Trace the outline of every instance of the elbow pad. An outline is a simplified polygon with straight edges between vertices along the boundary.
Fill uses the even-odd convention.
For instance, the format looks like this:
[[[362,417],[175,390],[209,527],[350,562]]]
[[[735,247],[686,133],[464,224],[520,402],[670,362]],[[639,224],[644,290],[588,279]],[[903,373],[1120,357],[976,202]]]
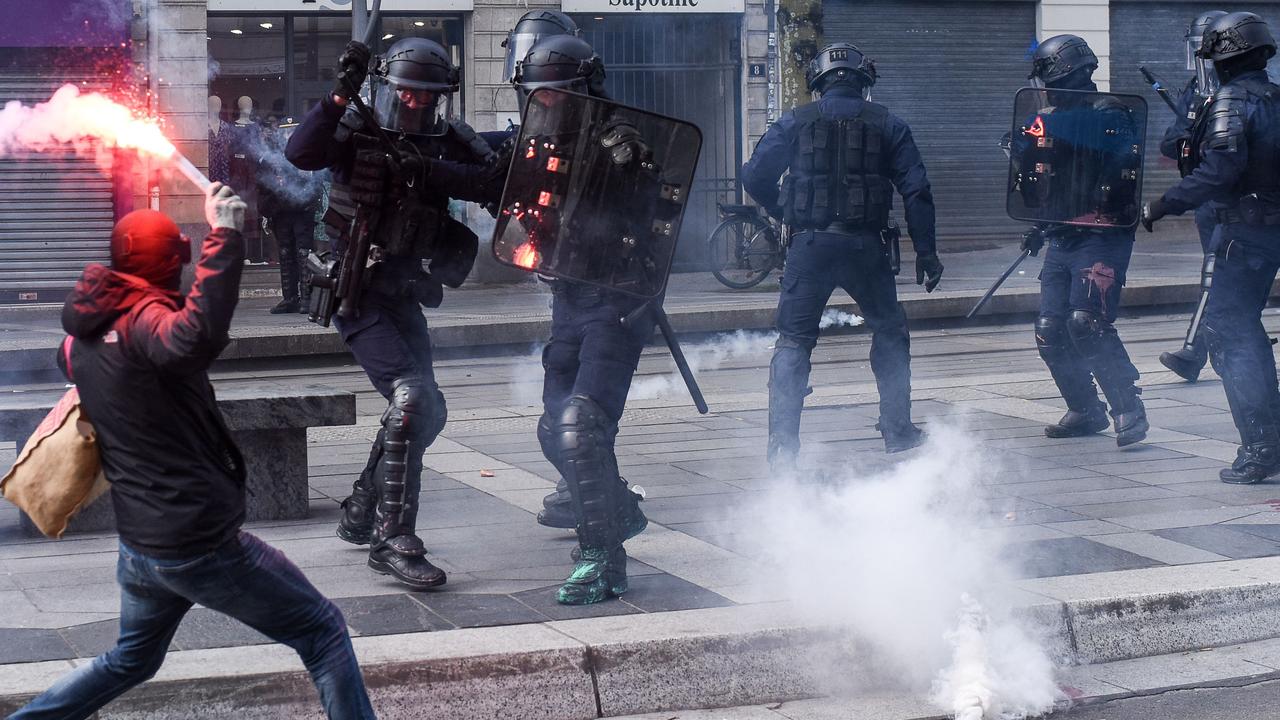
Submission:
[[[1221,90],[1215,97],[1208,111],[1208,115],[1205,119],[1206,127],[1204,142],[1208,149],[1236,153],[1244,139],[1245,133],[1245,108],[1247,95],[1241,90],[1229,86]]]

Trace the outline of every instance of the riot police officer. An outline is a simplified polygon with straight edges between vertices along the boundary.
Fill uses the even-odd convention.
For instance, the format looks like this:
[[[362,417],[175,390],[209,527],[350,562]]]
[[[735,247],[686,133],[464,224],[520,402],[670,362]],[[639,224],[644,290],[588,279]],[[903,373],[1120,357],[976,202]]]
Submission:
[[[542,39],[559,35],[581,37],[581,30],[573,19],[563,12],[549,9],[539,9],[526,12],[519,20],[503,41],[501,46],[505,49],[503,81],[513,83],[517,64],[527,56],[530,49]]]
[[[555,278],[549,281],[553,293],[551,337],[543,352],[544,379],[543,410],[536,432],[545,457],[560,471],[568,499],[569,521],[556,517],[567,508],[557,495],[548,496],[539,523],[575,527],[579,541],[575,567],[556,597],[563,604],[590,604],[621,595],[628,589],[624,541],[642,532],[648,522],[639,506],[639,498],[620,476],[614,444],[631,381],[642,350],[653,331],[653,321],[638,310],[645,301],[590,284]],[[522,106],[532,101],[528,95],[537,88],[557,88],[595,97],[603,96],[604,66],[589,44],[571,33],[541,38],[515,66],[513,80]],[[649,151],[635,127],[617,118],[592,131],[600,135],[593,142],[606,150],[614,167],[634,168]],[[569,146],[578,142],[567,133],[540,139],[536,146]],[[509,151],[512,132],[483,134],[492,145]]]
[[[1218,80],[1211,60],[1199,57],[1198,52],[1205,32],[1212,23],[1228,13],[1220,10],[1206,11],[1193,19],[1185,34],[1187,69],[1194,72],[1175,103],[1175,118],[1166,130],[1160,146],[1163,155],[1176,161],[1183,177],[1190,173],[1191,131],[1196,119],[1218,87]],[[1190,382],[1195,382],[1208,359],[1208,352],[1197,326],[1191,328],[1184,346],[1177,351],[1161,353],[1160,361],[1164,366]],[[1202,299],[1207,295],[1213,272],[1214,255],[1209,249],[1214,229],[1217,223],[1214,211],[1207,203],[1197,208],[1194,216],[1204,257],[1201,276]]]
[[[1273,352],[1260,318],[1280,265],[1280,87],[1268,81],[1267,62],[1276,52],[1277,45],[1267,24],[1253,13],[1238,12],[1219,17],[1206,31],[1198,55],[1214,64],[1221,86],[1193,127],[1190,146],[1192,171],[1179,183],[1144,207],[1143,225],[1148,229],[1165,214],[1180,214],[1209,202],[1219,223],[1211,246],[1217,257],[1203,327],[1211,361],[1222,380],[1232,415],[1241,437],[1241,447],[1232,466],[1219,472],[1222,481],[1235,484],[1255,483],[1280,472],[1280,398]]]
[[[894,188],[903,198],[906,219],[916,254],[916,282],[932,292],[944,272],[935,250],[935,207],[923,162],[907,124],[868,97],[877,77],[875,64],[851,43],[836,43],[820,50],[810,64],[806,77],[809,89],[821,98],[786,113],[766,131],[742,172],[743,188],[773,216],[781,218],[794,229],[775,322],[779,335],[770,369],[768,458],[778,468],[793,461],[799,448],[799,427],[804,398],[809,392],[810,356],[818,338],[820,315],[836,286],[853,296],[873,333],[870,360],[880,395],[879,427],[887,452],[900,452],[922,443],[923,433],[911,422],[909,335],[904,312],[897,299],[894,275],[880,236],[888,225]],[[789,171],[780,189],[778,179]]]
[[[1041,275],[1041,302],[1034,328],[1038,350],[1069,409],[1058,423],[1045,427],[1045,435],[1052,438],[1076,437],[1104,431],[1111,424],[1106,414],[1109,404],[1118,443],[1121,447],[1142,441],[1149,428],[1137,383],[1139,376],[1113,324],[1132,251],[1135,229],[1130,227],[1096,227],[1043,222],[1024,235],[1023,249],[1036,255],[1047,242]],[[1047,88],[1047,101],[1062,113],[1102,115],[1125,112],[1094,96],[1052,92],[1056,90],[1097,92],[1091,76],[1098,66],[1097,57],[1082,38],[1072,35],[1058,35],[1042,41],[1034,51],[1029,79],[1037,86]],[[1069,182],[1077,188],[1101,185],[1098,177],[1073,177]],[[1099,400],[1095,379],[1107,401]],[[1063,203],[1068,197],[1050,198],[1049,202]],[[1061,184],[1056,186],[1064,193],[1072,188]]]
[[[368,269],[357,297],[344,298],[334,321],[345,343],[388,404],[366,466],[343,503],[338,537],[355,544],[370,544],[369,567],[418,590],[444,584],[447,575],[431,563],[415,531],[424,451],[442,430],[446,420],[445,399],[434,379],[429,331],[420,306],[438,307],[444,282],[455,288],[465,277],[476,254],[476,237],[448,215],[448,198],[482,201],[496,175],[481,151],[465,140],[475,135],[461,121],[450,121],[452,97],[458,87],[459,73],[442,46],[425,38],[405,38],[391,45],[372,77],[374,97],[371,114],[357,112],[356,93],[369,74],[370,50],[360,42],[350,42],[340,61],[337,87],[308,114],[289,141],[285,155],[302,170],[332,169],[334,179],[326,219],[338,256],[367,242]],[[368,114],[379,127],[369,127]]]

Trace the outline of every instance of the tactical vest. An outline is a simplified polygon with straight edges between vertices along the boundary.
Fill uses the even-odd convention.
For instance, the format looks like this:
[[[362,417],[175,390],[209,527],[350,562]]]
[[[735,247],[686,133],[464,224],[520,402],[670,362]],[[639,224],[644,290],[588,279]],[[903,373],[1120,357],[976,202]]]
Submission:
[[[1243,141],[1248,145],[1249,161],[1232,191],[1238,198],[1255,194],[1268,200],[1270,204],[1280,205],[1280,86],[1267,81],[1253,78],[1225,85],[1215,96],[1215,100],[1223,92],[1243,90],[1247,95],[1240,113],[1247,114],[1249,108],[1259,106],[1250,125],[1247,117],[1241,117]],[[1194,152],[1192,170],[1202,162],[1210,136],[1214,131],[1215,114],[1211,112],[1212,102],[1199,116],[1194,127],[1190,145]]]
[[[886,135],[888,110],[880,105],[864,101],[858,115],[847,118],[832,118],[821,115],[818,103],[811,103],[795,109],[796,137],[788,176],[783,180],[781,195],[785,222],[795,228],[823,230],[834,223],[878,230],[886,225],[892,205],[893,186],[888,178],[889,139]]]

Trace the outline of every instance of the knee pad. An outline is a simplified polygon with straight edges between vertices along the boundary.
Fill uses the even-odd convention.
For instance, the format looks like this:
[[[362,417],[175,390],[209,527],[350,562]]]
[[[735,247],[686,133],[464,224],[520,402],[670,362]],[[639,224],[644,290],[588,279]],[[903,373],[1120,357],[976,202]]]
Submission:
[[[587,457],[609,447],[611,422],[599,404],[587,396],[575,394],[569,398],[561,412],[555,429],[556,435],[556,449],[560,457],[567,460]]]
[[[447,410],[444,397],[435,384],[417,376],[396,378],[393,383],[390,404],[382,419],[383,426],[390,432],[397,431],[405,438],[426,445],[433,441],[444,428],[447,418]]]
[[[549,412],[544,412],[537,424],[537,437],[544,456],[554,464],[558,461],[559,451],[555,429],[555,420]]]
[[[1071,341],[1067,331],[1067,322],[1058,316],[1038,316],[1035,322],[1035,333],[1037,348],[1043,359],[1047,362],[1051,362],[1064,358],[1069,354]]]
[[[1068,322],[1068,332],[1071,340],[1081,354],[1087,357],[1097,357],[1103,350],[1103,344],[1108,340],[1108,336],[1116,335],[1113,325],[1100,315],[1090,311],[1076,310],[1071,313]]]

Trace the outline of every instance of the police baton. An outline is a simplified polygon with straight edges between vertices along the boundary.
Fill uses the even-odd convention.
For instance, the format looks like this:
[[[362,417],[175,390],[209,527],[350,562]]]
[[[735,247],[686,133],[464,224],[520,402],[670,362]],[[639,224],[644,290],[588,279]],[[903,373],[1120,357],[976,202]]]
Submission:
[[[621,319],[622,324],[629,327],[646,315],[651,313],[654,320],[661,332],[699,414],[708,414],[709,408],[693,373],[687,362],[668,317],[662,307],[656,300],[643,304]]]
[[[1159,79],[1144,66],[1138,66],[1139,70],[1147,82],[1166,104],[1175,115],[1180,115],[1179,111],[1171,97],[1169,91]]]
[[[1028,256],[1032,251],[1024,249],[1018,257],[1000,276],[995,282],[978,301],[965,317],[971,320],[993,296],[1002,285]]]

